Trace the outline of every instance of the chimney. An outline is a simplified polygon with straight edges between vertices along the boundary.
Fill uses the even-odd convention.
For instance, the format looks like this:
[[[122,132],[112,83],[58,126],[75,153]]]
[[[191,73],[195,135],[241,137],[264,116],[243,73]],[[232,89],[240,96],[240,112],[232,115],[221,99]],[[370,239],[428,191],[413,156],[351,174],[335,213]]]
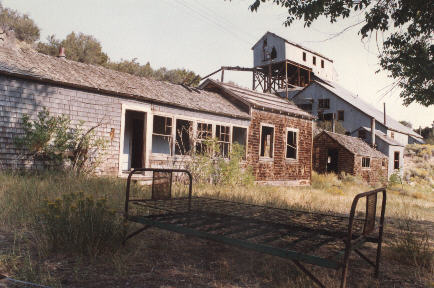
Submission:
[[[384,123],[383,123],[386,127],[386,104],[384,101],[383,105],[384,109]]]
[[[60,46],[59,51],[59,55],[56,57],[60,58],[64,58],[66,57],[65,52],[65,50],[63,46]]]
[[[334,134],[336,129],[335,117],[335,113],[332,113],[332,131]]]
[[[375,147],[375,130],[376,132],[375,123],[375,119],[373,116],[371,119],[371,146],[374,147]]]

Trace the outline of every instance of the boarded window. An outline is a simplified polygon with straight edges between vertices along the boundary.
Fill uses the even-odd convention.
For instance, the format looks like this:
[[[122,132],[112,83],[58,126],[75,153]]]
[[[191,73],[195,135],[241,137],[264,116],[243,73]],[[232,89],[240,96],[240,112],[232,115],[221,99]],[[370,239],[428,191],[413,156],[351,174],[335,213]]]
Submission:
[[[307,55],[306,57],[306,52],[303,52],[303,61],[306,61]]]
[[[262,126],[261,139],[260,156],[262,157],[269,158],[273,158],[274,132],[274,128],[272,127],[266,126]]]
[[[396,151],[398,152],[394,152],[394,169],[399,169],[400,167],[400,152]]]
[[[344,121],[344,110],[338,110],[338,121]]]
[[[176,133],[175,154],[178,155],[184,155],[188,154],[191,150],[191,136],[190,138],[192,127],[192,122],[190,121],[178,119],[176,121]]]
[[[230,127],[228,126],[216,125],[216,136],[219,147],[219,156],[226,158],[227,158],[229,154],[230,142]]]
[[[313,65],[316,65],[316,58],[317,57],[313,56],[312,61]]]
[[[318,102],[318,107],[322,109],[326,109],[330,108],[330,99],[319,99]]]
[[[207,151],[207,140],[211,139],[212,137],[212,124],[204,123],[197,123],[197,132],[196,149],[196,153],[203,154],[211,151]]]
[[[286,153],[286,158],[289,159],[296,159],[297,157],[297,132],[295,131],[287,131]]]
[[[368,157],[363,157],[362,160],[362,167],[365,168],[369,168],[370,166],[370,158]]]
[[[152,153],[156,153],[172,155],[172,118],[160,116],[155,115],[153,119],[153,124],[152,147]]]
[[[232,143],[238,143],[242,148],[244,150],[243,159],[245,159],[246,151],[247,133],[247,128],[237,127],[234,126],[232,132]]]
[[[324,60],[321,59],[321,68],[324,68]]]

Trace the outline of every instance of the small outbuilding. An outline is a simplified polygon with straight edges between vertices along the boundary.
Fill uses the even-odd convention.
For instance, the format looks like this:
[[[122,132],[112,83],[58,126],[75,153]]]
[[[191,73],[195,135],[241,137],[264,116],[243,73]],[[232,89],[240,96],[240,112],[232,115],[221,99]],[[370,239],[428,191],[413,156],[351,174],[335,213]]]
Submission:
[[[387,181],[387,177],[388,165],[387,156],[370,146],[360,138],[339,134],[327,131],[323,131],[314,138],[313,143],[313,167],[316,172],[321,173],[334,173],[339,174],[343,172],[356,176],[360,176],[371,185]]]

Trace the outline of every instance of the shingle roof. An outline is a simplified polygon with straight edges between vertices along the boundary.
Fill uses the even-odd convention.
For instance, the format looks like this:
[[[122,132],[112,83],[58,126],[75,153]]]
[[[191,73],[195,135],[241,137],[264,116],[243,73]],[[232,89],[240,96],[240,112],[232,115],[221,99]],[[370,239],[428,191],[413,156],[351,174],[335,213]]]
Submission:
[[[377,109],[363,100],[361,97],[344,88],[335,82],[329,81],[322,79],[321,81],[315,80],[315,83],[328,90],[337,96],[341,98],[350,104],[357,108],[364,113],[376,119],[380,123],[384,123],[384,116],[383,112]],[[413,136],[417,138],[422,138],[422,136],[412,130],[412,129],[405,126],[389,116],[386,116],[386,124],[385,126],[389,129],[393,130],[409,135]]]
[[[103,67],[81,63],[61,58],[49,56],[42,54],[30,49],[12,49],[0,48],[0,73],[13,76],[27,78],[72,87],[138,99],[156,103],[163,104],[216,114],[246,119],[250,118],[249,114],[218,93],[195,89],[190,89],[180,85],[154,80],[108,69]]]
[[[342,146],[352,153],[356,155],[368,157],[383,158],[387,158],[387,156],[375,149],[368,145],[366,142],[359,138],[331,132],[325,130],[314,138],[320,137],[320,135],[326,134],[337,142]]]
[[[228,93],[233,95],[242,101],[246,103],[254,108],[260,109],[262,108],[274,112],[287,113],[293,116],[309,119],[315,118],[310,113],[306,112],[298,107],[292,102],[275,94],[258,92],[250,89],[244,88],[231,84],[219,82],[209,79],[202,83],[201,87],[206,87],[210,82],[215,86],[219,87]]]
[[[382,140],[388,144],[396,146],[406,146],[389,137],[385,134],[382,132],[378,130],[376,130],[375,134],[377,138],[378,138]],[[370,134],[371,130],[371,129],[367,127],[361,127],[358,129],[356,130],[362,129],[368,131]]]

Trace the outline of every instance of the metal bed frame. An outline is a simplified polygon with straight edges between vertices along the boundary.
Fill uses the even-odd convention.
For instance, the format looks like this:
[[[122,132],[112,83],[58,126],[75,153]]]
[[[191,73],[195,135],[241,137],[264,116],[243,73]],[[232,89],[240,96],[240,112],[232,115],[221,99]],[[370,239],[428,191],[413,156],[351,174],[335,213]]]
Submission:
[[[125,237],[124,243],[130,238],[151,227],[155,227],[170,231],[215,241],[291,260],[295,265],[320,287],[325,287],[323,283],[305,267],[304,263],[337,270],[342,269],[340,288],[346,287],[350,256],[353,251],[373,267],[377,278],[379,271],[386,200],[386,189],[382,188],[358,194],[353,200],[349,217],[255,205],[203,197],[192,197],[192,176],[189,171],[180,169],[139,168],[130,172],[127,181],[124,220],[142,224],[143,227]],[[141,172],[152,171],[152,194],[150,198],[132,198],[130,194],[132,175]],[[172,197],[172,190],[173,173],[185,173],[189,181],[187,197]],[[366,242],[377,243],[376,260],[374,262],[358,249]],[[362,199],[366,199],[366,206],[363,218],[355,217],[357,204]],[[376,217],[378,194],[382,193],[381,210],[380,218]]]

